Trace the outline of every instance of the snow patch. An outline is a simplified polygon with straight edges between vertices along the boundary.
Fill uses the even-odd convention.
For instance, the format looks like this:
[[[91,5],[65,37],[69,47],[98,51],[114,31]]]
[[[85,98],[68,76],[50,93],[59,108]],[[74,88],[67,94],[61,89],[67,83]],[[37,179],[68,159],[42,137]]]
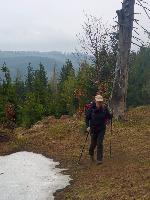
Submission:
[[[45,157],[41,155],[30,152],[19,152],[6,156],[0,156],[0,200],[53,200],[54,198],[53,194],[56,190],[65,188],[69,183],[70,179],[69,175],[64,175],[60,173],[65,169],[59,169],[55,166],[60,164],[59,163]]]

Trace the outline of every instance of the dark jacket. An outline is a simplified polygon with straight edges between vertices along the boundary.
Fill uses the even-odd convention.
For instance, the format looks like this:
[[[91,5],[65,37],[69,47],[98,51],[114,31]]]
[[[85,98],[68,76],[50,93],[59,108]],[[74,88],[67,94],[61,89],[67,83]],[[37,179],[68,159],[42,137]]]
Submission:
[[[98,109],[99,108],[97,108],[95,103],[92,103],[90,108],[86,111],[85,116],[86,122],[86,126],[91,128],[92,129],[105,129],[106,127],[106,125],[107,121],[111,119],[112,118],[112,114],[109,111],[106,105],[105,105]]]

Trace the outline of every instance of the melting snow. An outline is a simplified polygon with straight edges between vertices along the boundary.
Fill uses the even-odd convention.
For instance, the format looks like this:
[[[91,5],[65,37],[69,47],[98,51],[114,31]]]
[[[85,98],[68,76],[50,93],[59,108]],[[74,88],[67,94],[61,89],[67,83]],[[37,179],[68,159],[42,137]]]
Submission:
[[[56,190],[65,188],[69,184],[70,176],[61,174],[62,169],[55,168],[59,163],[45,157],[41,155],[30,152],[20,152],[5,156],[0,156],[0,200],[54,200],[53,194]]]

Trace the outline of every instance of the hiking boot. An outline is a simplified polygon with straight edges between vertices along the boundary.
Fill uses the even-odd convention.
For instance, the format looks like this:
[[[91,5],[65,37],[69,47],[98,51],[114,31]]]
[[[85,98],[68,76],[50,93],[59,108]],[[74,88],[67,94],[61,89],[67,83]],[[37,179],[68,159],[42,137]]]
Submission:
[[[94,161],[94,156],[92,155],[90,155],[90,159],[93,163]]]
[[[96,161],[98,162],[95,164],[100,165],[103,163],[101,159],[100,161]]]

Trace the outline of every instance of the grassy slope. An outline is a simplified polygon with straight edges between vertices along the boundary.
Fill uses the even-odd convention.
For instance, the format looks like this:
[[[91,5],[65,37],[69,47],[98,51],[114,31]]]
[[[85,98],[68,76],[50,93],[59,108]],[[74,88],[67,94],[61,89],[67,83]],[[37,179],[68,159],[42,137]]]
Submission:
[[[132,199],[139,200],[150,200],[150,147],[150,107],[140,107],[135,109],[131,109],[127,114],[127,120],[123,122],[113,122],[112,152],[113,156],[110,160],[109,154],[110,129],[108,127],[105,139],[104,165],[96,166],[96,164],[90,162],[88,155],[88,142],[80,165],[76,165],[81,147],[85,138],[85,133],[83,133],[83,122],[78,120],[72,119],[57,120],[49,118],[45,119],[40,123],[29,130],[24,130],[18,129],[14,137],[8,142],[0,143],[0,155],[4,155],[14,151],[25,150],[40,153],[57,161],[61,161],[61,166],[69,169],[70,170],[64,173],[69,173],[73,179],[70,186],[69,186],[64,190],[56,193],[56,199],[91,200],[128,200]]]

